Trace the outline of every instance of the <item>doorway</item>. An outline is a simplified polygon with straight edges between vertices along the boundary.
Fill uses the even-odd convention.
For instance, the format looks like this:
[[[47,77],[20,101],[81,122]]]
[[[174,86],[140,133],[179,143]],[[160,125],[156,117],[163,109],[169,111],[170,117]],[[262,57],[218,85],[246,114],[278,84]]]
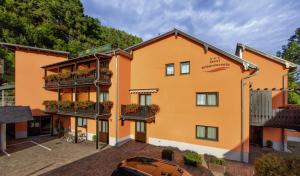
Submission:
[[[263,145],[263,127],[257,126],[250,126],[250,144],[255,146],[259,146],[262,147]]]
[[[33,116],[34,120],[28,121],[28,136],[33,136],[49,134],[51,133],[51,116]]]
[[[99,140],[100,142],[108,144],[109,142],[109,122],[106,120],[99,120]]]
[[[147,142],[146,139],[146,123],[142,121],[138,121],[136,122],[135,135],[135,140],[141,142],[145,143]]]

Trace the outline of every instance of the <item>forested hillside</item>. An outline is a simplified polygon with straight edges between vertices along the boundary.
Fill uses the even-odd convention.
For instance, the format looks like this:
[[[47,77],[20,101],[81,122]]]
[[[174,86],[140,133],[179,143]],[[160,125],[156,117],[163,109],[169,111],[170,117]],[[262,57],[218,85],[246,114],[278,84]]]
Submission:
[[[3,42],[13,43],[51,49],[69,51],[74,56],[79,52],[92,48],[106,44],[111,44],[113,48],[125,48],[134,44],[141,42],[141,38],[131,35],[123,31],[103,26],[99,20],[85,15],[82,3],[78,0],[0,0],[0,41]],[[5,58],[6,78],[7,81],[13,81],[13,69],[14,65],[13,60],[13,55],[6,50],[0,48],[0,58]]]

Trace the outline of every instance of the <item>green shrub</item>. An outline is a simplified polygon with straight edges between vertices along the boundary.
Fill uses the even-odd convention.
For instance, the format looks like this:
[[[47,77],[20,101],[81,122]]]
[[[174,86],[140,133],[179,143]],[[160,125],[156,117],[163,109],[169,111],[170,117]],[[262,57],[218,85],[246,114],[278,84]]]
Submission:
[[[97,140],[97,136],[95,135],[94,136],[93,134],[92,139],[94,142]]]
[[[289,156],[285,158],[287,166],[289,172],[289,176],[299,176],[300,174],[300,156]]]
[[[215,156],[207,154],[205,154],[204,157],[206,162],[207,162],[215,164],[224,166],[225,164],[225,160],[221,158],[218,158]]]
[[[50,82],[57,81],[58,79],[58,75],[56,74],[53,74],[45,76],[44,75],[43,79]]]
[[[167,147],[163,149],[162,152],[162,159],[164,159],[172,161],[174,158],[174,152],[172,148],[171,147]]]
[[[67,79],[72,77],[73,75],[73,73],[71,72],[65,72],[63,73],[59,73],[58,76],[60,79]]]
[[[185,164],[197,167],[197,165],[202,163],[202,159],[201,155],[200,155],[197,153],[196,152],[187,150],[187,151],[184,152],[183,156],[184,162]]]
[[[286,162],[281,156],[275,154],[269,153],[270,154],[266,154],[259,158],[255,161],[255,175],[258,176],[284,176],[287,174],[288,170]]]
[[[266,147],[269,148],[273,148],[273,142],[269,140],[267,140],[266,143]]]

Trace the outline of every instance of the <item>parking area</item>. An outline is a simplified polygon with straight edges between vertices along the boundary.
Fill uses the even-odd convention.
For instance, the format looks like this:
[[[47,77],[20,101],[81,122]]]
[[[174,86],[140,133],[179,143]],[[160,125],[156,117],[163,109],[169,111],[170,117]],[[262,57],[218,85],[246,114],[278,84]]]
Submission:
[[[17,140],[9,143],[7,147],[7,153],[0,153],[0,176],[16,176],[39,175],[41,174],[63,166],[91,155],[100,151],[95,149],[95,144],[87,142],[75,144],[69,143],[55,137],[43,136],[45,137],[40,137],[30,138],[22,140]]]

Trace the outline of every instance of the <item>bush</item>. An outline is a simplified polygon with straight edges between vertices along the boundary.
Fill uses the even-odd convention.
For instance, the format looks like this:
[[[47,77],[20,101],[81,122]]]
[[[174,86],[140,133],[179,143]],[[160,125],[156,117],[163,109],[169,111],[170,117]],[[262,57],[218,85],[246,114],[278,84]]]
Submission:
[[[174,158],[174,152],[172,148],[171,147],[167,147],[163,149],[162,152],[162,159],[164,159],[172,161]]]
[[[43,102],[43,106],[44,105],[48,107],[52,107],[57,106],[57,101],[55,100],[46,100]]]
[[[185,151],[183,155],[184,162],[185,164],[197,167],[197,165],[202,163],[202,159],[201,155],[200,155],[197,153],[193,151]]]
[[[62,109],[66,109],[71,108],[75,105],[74,104],[72,101],[66,100],[67,101],[63,101],[59,103],[59,105]]]
[[[42,78],[48,82],[51,82],[59,80],[58,79],[58,75],[56,74],[50,74],[52,75],[45,76]]]
[[[97,136],[95,135],[94,136],[93,134],[92,139],[94,142],[97,140]]]
[[[67,79],[72,77],[73,73],[71,72],[66,72],[62,73],[59,73],[58,76],[60,79]]]
[[[74,105],[75,109],[78,109],[76,110],[81,109],[87,109],[93,107],[95,104],[95,102],[89,101],[77,101],[79,102],[75,102]]]
[[[75,72],[75,75],[80,76],[86,76],[92,74],[92,72],[93,72],[97,69],[93,68],[92,69],[88,69],[78,70]]]
[[[267,140],[266,143],[266,147],[269,148],[273,148],[273,142],[269,140]]]
[[[269,153],[270,154],[266,154],[259,158],[255,161],[255,175],[258,176],[283,176],[287,175],[288,171],[287,164],[285,160],[280,156],[275,154]]]
[[[205,154],[204,157],[206,162],[219,165],[224,166],[225,166],[225,160],[221,158],[218,158],[215,156],[207,154]]]

